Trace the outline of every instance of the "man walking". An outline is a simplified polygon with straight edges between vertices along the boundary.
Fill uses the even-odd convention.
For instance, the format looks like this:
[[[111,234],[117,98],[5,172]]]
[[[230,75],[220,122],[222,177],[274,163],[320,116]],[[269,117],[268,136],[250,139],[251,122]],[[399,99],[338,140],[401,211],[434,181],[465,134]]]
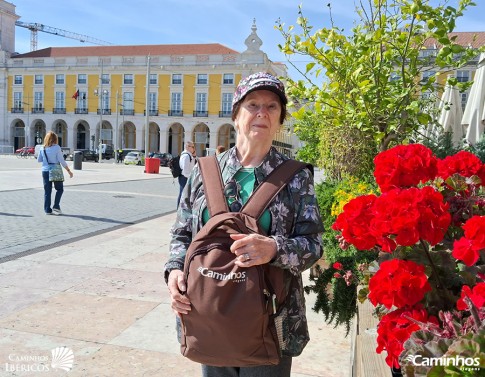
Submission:
[[[185,148],[182,152],[180,156],[179,164],[182,171],[180,177],[179,175],[178,180],[180,187],[179,195],[177,201],[177,208],[178,208],[182,192],[186,184],[192,170],[195,165],[196,161],[196,157],[195,146],[192,141],[187,141],[185,144]]]

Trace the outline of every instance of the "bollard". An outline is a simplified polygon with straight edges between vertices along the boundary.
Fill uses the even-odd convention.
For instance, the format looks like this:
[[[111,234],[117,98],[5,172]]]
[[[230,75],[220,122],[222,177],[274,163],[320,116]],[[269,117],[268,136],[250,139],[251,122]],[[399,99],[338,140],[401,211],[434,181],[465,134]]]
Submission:
[[[73,155],[73,168],[76,170],[82,170],[82,164],[83,156],[82,152],[78,151],[75,151]]]

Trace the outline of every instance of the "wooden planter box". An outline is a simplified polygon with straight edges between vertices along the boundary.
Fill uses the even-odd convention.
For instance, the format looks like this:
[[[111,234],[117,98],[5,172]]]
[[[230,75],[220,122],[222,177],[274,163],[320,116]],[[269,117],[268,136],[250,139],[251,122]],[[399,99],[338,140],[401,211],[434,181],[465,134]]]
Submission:
[[[358,313],[355,319],[352,334],[352,377],[386,377],[391,376],[391,370],[385,361],[386,353],[376,354],[377,340],[377,328],[378,320],[372,314],[374,307],[367,299],[363,304],[358,303]]]

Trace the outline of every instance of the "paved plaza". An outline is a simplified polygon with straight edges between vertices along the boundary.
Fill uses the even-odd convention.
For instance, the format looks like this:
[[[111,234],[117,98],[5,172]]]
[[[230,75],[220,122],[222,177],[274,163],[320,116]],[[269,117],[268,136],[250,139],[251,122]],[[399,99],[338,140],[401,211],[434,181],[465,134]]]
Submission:
[[[66,182],[65,196],[61,203],[65,216],[43,216],[41,179],[38,165],[28,161],[18,161],[11,157],[0,157],[0,222],[2,250],[23,252],[23,257],[6,259],[0,266],[0,376],[200,376],[200,366],[180,356],[174,328],[174,315],[170,310],[168,293],[161,274],[164,263],[168,257],[169,229],[175,218],[175,202],[177,191],[167,168],[161,168],[160,174],[145,174],[142,167],[123,166],[110,163],[83,163],[83,171],[75,170],[73,179]],[[293,377],[346,377],[350,375],[350,360],[351,336],[345,338],[343,329],[324,324],[322,315],[310,310],[315,298],[311,294],[307,299],[311,341],[300,357],[294,358]],[[57,243],[44,242],[42,246],[29,239],[28,234],[35,232],[41,233],[41,229],[57,228]],[[52,351],[65,354],[64,363],[53,363]],[[73,231],[84,225],[84,230]],[[73,367],[67,373],[63,368]],[[35,252],[28,251],[31,244]],[[19,236],[20,228],[25,239]]]

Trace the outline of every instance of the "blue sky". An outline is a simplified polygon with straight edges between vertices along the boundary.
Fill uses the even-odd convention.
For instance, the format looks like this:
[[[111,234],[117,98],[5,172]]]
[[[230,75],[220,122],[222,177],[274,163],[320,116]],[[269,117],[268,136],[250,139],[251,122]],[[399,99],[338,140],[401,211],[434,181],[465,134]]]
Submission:
[[[16,13],[21,16],[20,21],[31,23],[38,23],[103,40],[119,45],[196,43],[220,43],[239,52],[245,51],[244,41],[250,33],[253,20],[255,17],[259,35],[263,42],[262,50],[267,53],[271,60],[286,62],[285,56],[279,52],[278,44],[284,42],[281,34],[274,28],[275,22],[279,17],[286,25],[295,25],[298,14],[298,5],[301,4],[305,15],[315,27],[330,27],[330,19],[327,4],[331,4],[333,18],[337,26],[350,30],[354,16],[354,0],[149,0],[119,0],[115,1],[89,0],[76,1],[62,0],[10,0],[16,7]],[[456,31],[485,31],[485,0],[475,0],[477,7],[472,7],[458,23]],[[78,41],[45,33],[38,32],[38,49],[49,47],[90,45]],[[16,26],[16,51],[22,53],[30,51],[30,30]],[[449,5],[456,6],[458,0],[450,0]]]

